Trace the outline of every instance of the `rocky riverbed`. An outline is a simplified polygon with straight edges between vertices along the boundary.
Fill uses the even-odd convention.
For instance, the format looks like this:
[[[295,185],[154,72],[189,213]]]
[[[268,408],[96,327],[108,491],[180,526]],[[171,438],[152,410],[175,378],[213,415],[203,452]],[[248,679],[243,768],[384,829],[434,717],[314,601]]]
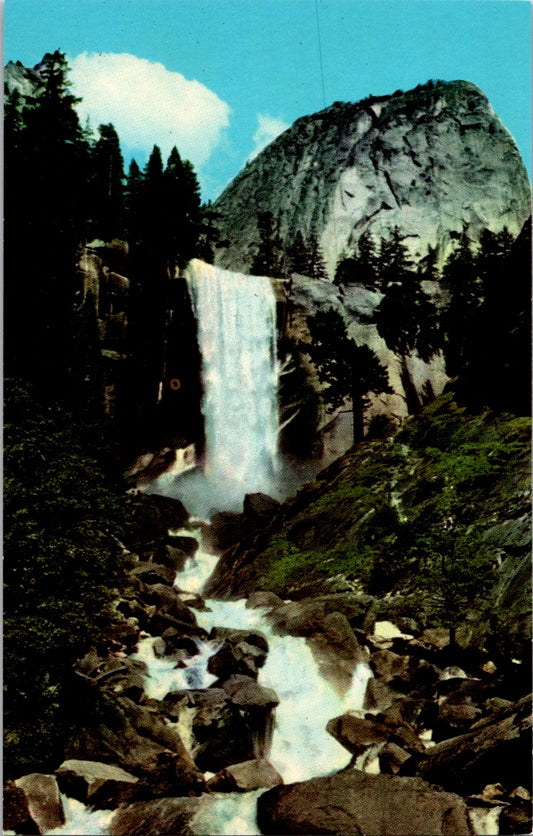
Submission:
[[[94,649],[78,663],[80,720],[53,775],[24,775],[4,788],[4,825],[7,832],[140,834],[275,833],[459,834],[472,833],[525,833],[530,825],[531,697],[521,693],[520,676],[506,677],[483,653],[450,648],[446,630],[409,631],[409,619],[393,616],[391,602],[353,591],[319,591],[291,602],[261,590],[238,602],[205,601],[198,588],[212,569],[224,538],[224,517],[210,525],[191,521],[180,502],[154,496],[134,499],[134,513],[143,520],[144,540],[124,545],[131,553],[130,583],[116,604],[118,620],[111,651],[104,655]],[[258,495],[246,498],[248,530],[265,522],[258,510],[275,514],[275,504]]]

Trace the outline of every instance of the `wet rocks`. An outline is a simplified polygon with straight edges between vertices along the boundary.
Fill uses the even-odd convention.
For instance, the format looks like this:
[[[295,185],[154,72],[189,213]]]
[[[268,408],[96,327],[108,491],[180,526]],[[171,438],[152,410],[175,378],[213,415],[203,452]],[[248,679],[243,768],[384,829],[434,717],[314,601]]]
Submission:
[[[131,797],[134,786],[139,782],[139,778],[118,767],[108,764],[95,761],[85,761],[73,759],[63,762],[56,772],[58,784],[61,792],[97,809],[112,809]]]
[[[93,725],[79,726],[71,737],[66,747],[66,759],[98,761],[117,766],[142,780],[136,787],[136,791],[146,793],[148,797],[169,794],[179,795],[197,792],[204,785],[204,779],[189,755],[176,729],[165,723],[164,715],[137,704],[126,697],[112,697],[108,695],[105,702],[105,719]]]
[[[171,692],[164,699],[164,709],[169,717],[178,717],[184,706],[194,709],[192,724],[192,733],[194,737],[193,756],[198,769],[215,773],[236,762],[246,761],[254,758],[254,742],[252,728],[245,723],[237,705],[233,703],[229,694],[222,687]],[[177,705],[180,706],[176,714],[174,709]]]
[[[465,836],[470,830],[465,802],[453,793],[441,791],[418,778],[409,779],[386,775],[368,775],[354,768],[325,778],[318,778],[269,790],[258,799],[258,825],[264,834],[292,833],[321,834],[367,834],[371,836],[426,836],[429,832],[434,836]]]
[[[533,721],[531,714],[531,696],[527,695],[512,706],[475,722],[466,733],[442,741],[426,752],[422,758],[407,761],[402,768],[402,774],[414,774],[449,789],[463,794],[480,792],[485,785],[503,780],[508,787],[531,786],[531,757],[532,745],[531,732]]]
[[[108,828],[109,836],[159,836],[165,832],[174,836],[192,836],[190,824],[202,804],[199,798],[161,798],[160,799],[133,803],[121,809],[114,815]]]
[[[283,604],[282,599],[274,593],[267,591],[257,591],[252,593],[246,601],[246,609],[273,609]]]
[[[222,644],[218,651],[208,661],[208,671],[223,680],[235,674],[243,674],[257,679],[259,669],[264,665],[268,652],[268,644],[263,633],[223,628],[214,628],[208,637],[213,640],[221,640]]]
[[[220,771],[207,782],[207,787],[211,790],[217,792],[246,792],[265,787],[269,788],[283,783],[281,776],[267,760],[261,759],[256,759],[238,764],[234,764]]]
[[[57,781],[54,775],[36,773],[31,773],[15,780],[14,785],[24,793],[30,819],[36,829],[28,832],[43,834],[64,824],[65,817]],[[25,808],[24,802],[20,798],[19,802],[21,811]]]
[[[371,595],[342,593],[327,595],[323,595],[286,603],[269,613],[268,618],[274,631],[282,635],[286,634],[298,636],[311,636],[318,632],[322,632],[325,618],[332,613],[340,613],[346,617],[352,627],[359,627],[364,629],[367,624],[367,616],[371,611],[375,600]]]

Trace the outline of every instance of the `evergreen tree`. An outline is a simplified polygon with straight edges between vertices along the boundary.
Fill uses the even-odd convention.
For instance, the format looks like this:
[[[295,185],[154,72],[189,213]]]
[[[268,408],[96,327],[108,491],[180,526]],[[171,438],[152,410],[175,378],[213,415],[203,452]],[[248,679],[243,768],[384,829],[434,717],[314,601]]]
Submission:
[[[481,289],[477,269],[476,259],[465,231],[461,236],[458,246],[449,256],[443,270],[443,285],[449,298],[443,316],[444,345],[447,373],[454,377],[464,372],[470,361],[473,329],[480,303]]]
[[[395,283],[402,283],[406,278],[410,278],[410,274],[413,266],[410,258],[399,227],[395,226],[388,237],[381,240],[377,264],[380,279],[384,287],[386,288]]]
[[[306,275],[309,267],[309,259],[308,250],[305,244],[302,232],[298,230],[293,240],[288,247],[288,270],[289,274],[293,273],[297,273],[301,275]]]
[[[440,332],[436,308],[423,291],[420,285],[420,277],[414,272],[399,230],[395,228],[389,238],[382,241],[380,252],[380,266],[384,295],[375,313],[375,320],[378,332],[392,351],[403,358],[415,350],[423,360],[428,361],[440,348]]]
[[[142,201],[142,195],[143,175],[135,159],[132,159],[129,167],[124,194],[124,199],[126,230],[126,235],[131,246],[134,247],[139,244],[141,232],[140,213],[140,209]]]
[[[6,372],[34,381],[41,395],[53,398],[70,390],[74,371],[71,363],[75,308],[78,303],[76,272],[78,249],[86,234],[86,219],[89,148],[75,109],[78,100],[69,92],[68,65],[64,54],[58,51],[43,58],[40,84],[35,96],[9,98],[6,131],[5,229],[5,319]]]
[[[531,368],[531,274],[529,225],[527,224],[515,245],[507,229],[495,234],[487,229],[482,234],[475,266],[476,277],[480,301],[473,310],[468,331],[464,338],[463,364],[459,371],[458,392],[461,398],[476,408],[484,405],[528,414],[530,410]]]
[[[312,342],[305,344],[305,349],[317,369],[319,379],[324,386],[324,394],[329,406],[330,411],[342,405],[348,397],[352,403],[354,444],[364,438],[364,413],[369,404],[368,393],[391,393],[387,370],[378,360],[374,352],[365,345],[359,345],[349,337],[342,317],[338,312],[331,308],[317,314],[308,324]]]
[[[118,136],[112,124],[101,124],[98,129],[100,136],[91,155],[92,167],[92,234],[107,241],[123,235],[124,187],[124,164]]]
[[[360,237],[356,251],[352,256],[340,259],[337,266],[334,280],[336,284],[343,285],[355,283],[361,284],[371,288],[376,285],[378,278],[378,261],[375,244],[372,236],[369,230],[365,230]]]
[[[214,264],[215,256],[214,248],[219,243],[220,235],[218,228],[217,223],[221,216],[219,212],[215,210],[211,201],[206,202],[208,203],[200,205],[199,220],[199,234],[196,249],[196,256],[207,263]]]
[[[437,248],[430,245],[428,245],[427,255],[420,260],[418,267],[418,274],[421,280],[435,281],[439,279]]]
[[[278,237],[275,230],[273,214],[269,211],[260,213],[258,217],[259,247],[251,266],[250,271],[252,275],[278,275],[280,264],[280,246]]]
[[[310,235],[309,244],[309,253],[308,270],[307,275],[314,279],[321,280],[329,280],[329,278],[323,257],[316,235]]]
[[[166,211],[165,226],[167,237],[167,254],[171,275],[175,266],[183,268],[191,258],[197,255],[197,247],[201,229],[201,201],[199,185],[193,166],[188,160],[182,161],[177,148],[173,147],[165,171],[165,203]]]

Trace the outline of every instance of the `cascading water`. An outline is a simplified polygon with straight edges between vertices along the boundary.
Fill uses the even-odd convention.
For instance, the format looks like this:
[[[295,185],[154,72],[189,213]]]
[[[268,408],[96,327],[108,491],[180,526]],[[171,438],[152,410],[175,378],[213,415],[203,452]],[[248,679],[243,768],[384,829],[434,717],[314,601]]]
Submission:
[[[348,752],[325,731],[328,720],[349,710],[361,709],[370,670],[364,662],[357,666],[350,689],[342,699],[320,674],[312,653],[304,638],[277,635],[271,630],[263,610],[246,608],[245,601],[221,601],[207,600],[208,609],[196,612],[198,623],[208,631],[214,626],[263,631],[270,647],[266,663],[259,673],[259,683],[276,691],[280,702],[275,712],[275,722],[268,759],[287,783],[332,773],[346,766],[350,758]],[[253,836],[260,833],[256,824],[256,802],[263,790],[245,793],[215,793],[210,796],[190,825],[192,832],[198,834]],[[206,671],[208,658],[220,647],[216,640],[199,643],[199,653],[191,658],[184,669],[177,669],[174,662],[156,658],[152,650],[153,638],[147,638],[140,644],[138,656],[149,665],[145,689],[149,695],[160,699],[169,691],[183,688],[208,687],[216,678]],[[189,558],[182,572],[177,574],[175,584],[181,591],[198,591],[200,578],[205,579],[208,569],[213,568],[213,557],[200,549],[193,558]]]
[[[189,263],[185,274],[193,308],[198,323],[198,338],[202,359],[202,373],[204,392],[202,409],[205,421],[205,458],[203,476],[196,473],[185,474],[180,480],[180,494],[193,514],[205,515],[214,507],[221,509],[240,509],[244,494],[252,492],[273,493],[278,467],[277,455],[278,429],[276,335],[276,303],[271,281],[267,277],[248,276],[224,270],[194,259]]]

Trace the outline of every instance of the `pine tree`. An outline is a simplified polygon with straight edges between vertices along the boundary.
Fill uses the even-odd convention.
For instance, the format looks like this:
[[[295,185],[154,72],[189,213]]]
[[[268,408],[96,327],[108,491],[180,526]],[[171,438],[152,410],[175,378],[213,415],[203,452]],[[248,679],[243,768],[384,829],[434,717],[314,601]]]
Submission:
[[[164,216],[161,221],[164,232],[164,244],[169,273],[172,277],[177,266],[183,268],[191,258],[197,255],[197,247],[201,229],[201,202],[199,184],[192,164],[188,161],[183,161],[175,146],[170,153],[164,173]]]
[[[309,257],[307,248],[301,231],[298,230],[293,240],[289,245],[288,250],[288,270],[289,274],[293,273],[297,273],[301,275],[306,275],[309,265]]]
[[[124,163],[116,130],[112,124],[101,124],[98,129],[100,137],[96,143],[91,156],[92,168],[92,219],[91,230],[95,237],[101,238],[105,241],[109,241],[116,237],[120,237],[124,231]]]
[[[364,438],[364,413],[369,404],[368,393],[391,393],[387,370],[379,361],[373,351],[365,345],[359,345],[349,337],[342,317],[338,312],[331,308],[317,314],[308,324],[312,342],[305,344],[305,348],[316,368],[320,381],[325,387],[324,392],[330,411],[341,406],[347,398],[351,400],[353,415],[353,430],[354,444]]]
[[[40,83],[33,97],[10,97],[10,110],[6,135],[6,160],[11,163],[5,186],[6,245],[5,249],[6,371],[35,382],[41,395],[51,398],[69,393],[72,374],[70,359],[75,327],[73,317],[77,298],[76,264],[78,248],[86,234],[86,219],[89,148],[75,109],[78,100],[69,92],[68,65],[63,53],[57,51],[43,58]]]
[[[279,239],[275,230],[273,214],[269,211],[260,213],[258,217],[258,221],[259,243],[257,252],[253,260],[250,270],[252,275],[277,275],[280,267],[280,248]]]
[[[375,244],[372,236],[369,230],[365,230],[360,237],[358,242],[357,251],[351,256],[340,259],[336,269],[334,282],[339,285],[346,285],[356,283],[372,288],[376,285],[378,278],[378,261]]]
[[[309,244],[309,251],[308,270],[307,275],[316,280],[329,280],[329,278],[322,253],[316,235],[310,235]]]
[[[447,373],[452,377],[465,372],[470,360],[472,341],[472,332],[480,303],[481,289],[477,270],[476,259],[469,240],[465,232],[461,236],[457,248],[451,253],[444,267],[442,282],[449,298],[443,315],[444,347]]]
[[[423,360],[428,361],[439,350],[441,341],[439,323],[436,308],[423,291],[420,285],[420,276],[414,272],[399,230],[395,228],[389,238],[382,241],[380,252],[380,276],[383,280],[384,296],[375,312],[375,320],[378,331],[390,350],[403,358],[415,350]]]

